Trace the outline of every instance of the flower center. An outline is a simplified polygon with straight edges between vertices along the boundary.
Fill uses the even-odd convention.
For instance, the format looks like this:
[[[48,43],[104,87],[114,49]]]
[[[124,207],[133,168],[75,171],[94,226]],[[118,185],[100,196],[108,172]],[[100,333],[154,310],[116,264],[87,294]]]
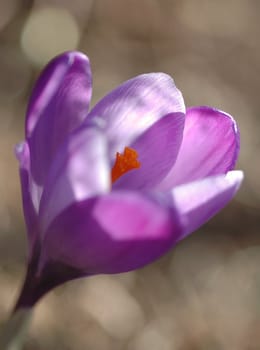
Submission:
[[[125,147],[123,154],[118,153],[117,151],[116,156],[115,163],[111,171],[111,177],[112,183],[113,183],[120,177],[130,170],[140,168],[141,163],[137,160],[138,154],[134,149],[127,147]]]

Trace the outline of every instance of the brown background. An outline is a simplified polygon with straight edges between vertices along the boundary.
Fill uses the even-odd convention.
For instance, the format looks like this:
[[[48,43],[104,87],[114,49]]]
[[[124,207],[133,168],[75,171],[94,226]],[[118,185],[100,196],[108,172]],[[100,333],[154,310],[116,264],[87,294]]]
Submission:
[[[23,139],[23,126],[26,103],[34,81],[41,67],[54,55],[64,50],[79,48],[91,58],[94,80],[93,103],[122,81],[143,72],[162,71],[171,74],[182,91],[187,105],[211,105],[226,111],[235,117],[241,129],[241,153],[238,168],[244,169],[246,177],[242,188],[235,200],[213,220],[179,245],[167,256],[143,270],[117,276],[100,276],[69,283],[53,291],[37,305],[26,346],[28,350],[48,349],[141,350],[260,350],[260,228],[259,209],[260,205],[259,156],[260,145],[259,98],[260,54],[259,27],[260,2],[256,0],[86,0],[38,0],[32,1],[0,0],[0,261],[0,322],[5,319],[15,300],[25,272],[26,250],[26,237],[22,214],[17,164],[13,154],[13,145]]]

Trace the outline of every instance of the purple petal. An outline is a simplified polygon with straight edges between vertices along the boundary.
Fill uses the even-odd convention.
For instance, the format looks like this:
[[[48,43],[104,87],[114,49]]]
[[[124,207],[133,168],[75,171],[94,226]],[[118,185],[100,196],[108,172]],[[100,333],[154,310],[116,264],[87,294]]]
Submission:
[[[161,181],[172,167],[176,159],[181,144],[184,124],[183,113],[174,113],[165,116],[155,123],[134,142],[130,147],[137,151],[138,155],[138,159],[141,165],[139,169],[135,169],[127,173],[117,180],[114,185],[115,188],[140,189],[150,189]]]
[[[209,176],[226,173],[234,168],[238,156],[239,148],[239,132],[236,124],[233,118],[229,115],[221,111],[207,107],[192,107],[187,110],[183,140],[176,163],[169,173],[159,186],[159,190],[168,190],[180,184],[191,182]]]
[[[240,171],[231,171],[224,175],[213,176],[198,181],[179,186],[173,189],[171,193],[174,207],[182,218],[182,223],[184,227],[183,233],[179,238],[179,240],[183,238],[194,231],[206,222],[225,206],[233,197],[237,191],[243,179],[243,173]]]
[[[31,183],[30,174],[30,154],[28,145],[25,141],[16,146],[15,150],[16,156],[20,164],[20,178],[22,195],[23,207],[24,215],[27,228],[28,239],[29,247],[29,255],[31,255],[34,243],[35,243],[37,232],[37,212],[34,205],[33,201],[33,197],[37,198],[33,192],[35,188]],[[38,207],[39,203],[36,203],[37,208]]]
[[[58,147],[64,140],[70,132],[80,125],[87,114],[91,95],[91,73],[89,61],[87,57],[81,53],[75,52],[69,52],[61,55],[52,60],[43,71],[35,86],[29,103],[26,120],[26,136],[29,142],[31,157],[32,174],[35,180],[39,184],[43,184],[45,178],[54,155]]]
[[[180,92],[175,86],[171,77],[162,73],[151,73],[138,76],[124,83],[107,95],[91,110],[87,120],[94,118],[100,118],[104,123],[105,131],[107,134],[109,141],[110,157],[113,158],[117,152],[122,152],[125,146],[128,146],[134,142],[136,138],[162,117],[170,113],[185,113],[185,108],[183,98]]]
[[[139,193],[115,191],[106,196],[75,203],[59,215],[53,222],[45,234],[43,244],[45,260],[49,259],[62,262],[75,268],[83,270],[86,274],[109,273],[117,273],[132,270],[143,266],[157,259],[171,248],[179,234],[178,222],[171,217],[171,211],[166,207],[162,207],[158,203]]]
[[[107,192],[110,190],[111,177],[110,170],[107,160],[107,146],[104,138],[100,130],[96,128],[85,126],[72,133],[64,144],[59,150],[50,169],[43,192],[40,207],[40,216],[41,224],[44,230],[52,220],[56,216],[68,206],[75,202],[80,201],[92,196]]]

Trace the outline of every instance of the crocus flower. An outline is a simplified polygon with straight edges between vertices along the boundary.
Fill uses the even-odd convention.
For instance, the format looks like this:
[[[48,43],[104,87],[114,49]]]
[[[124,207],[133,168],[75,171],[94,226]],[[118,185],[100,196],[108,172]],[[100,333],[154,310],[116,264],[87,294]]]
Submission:
[[[25,125],[25,141],[17,146],[16,153],[19,160],[24,213],[27,226],[29,246],[29,273],[31,281],[26,288],[37,290],[34,300],[25,300],[24,304],[32,303],[52,287],[69,279],[81,276],[105,273],[118,273],[136,269],[154,261],[170,250],[179,241],[200,227],[228,203],[237,191],[243,176],[242,172],[233,170],[238,156],[239,148],[239,133],[235,121],[229,114],[210,107],[191,107],[186,110],[181,92],[176,87],[171,77],[163,73],[143,74],[125,82],[108,94],[90,109],[92,78],[89,60],[84,54],[77,52],[67,52],[53,59],[43,71],[35,85],[28,106]]]

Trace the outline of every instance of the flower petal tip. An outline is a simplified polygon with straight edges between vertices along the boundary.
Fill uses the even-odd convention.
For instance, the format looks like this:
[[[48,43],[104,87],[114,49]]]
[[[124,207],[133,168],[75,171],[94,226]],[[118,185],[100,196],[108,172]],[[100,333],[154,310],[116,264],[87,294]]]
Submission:
[[[237,184],[237,189],[239,188],[244,178],[244,174],[243,171],[239,170],[232,170],[234,171],[230,171],[226,174],[226,178],[230,183],[230,185],[235,184]]]
[[[25,165],[25,163],[29,156],[29,150],[28,145],[26,141],[23,141],[15,145],[14,149],[14,153],[19,163],[21,168],[23,168]]]
[[[90,62],[88,56],[87,57],[84,53],[77,51],[69,51],[63,54],[68,58],[68,65],[70,66],[74,64],[76,62],[84,64],[85,63],[87,68],[88,66],[89,68]]]
[[[76,51],[66,51],[54,57],[49,63],[50,64],[53,62],[57,61],[61,61],[63,62],[69,67],[75,63],[75,61],[82,62],[80,63],[84,63],[86,62],[89,66],[90,62],[88,56],[83,53],[84,52]]]
[[[25,148],[25,142],[23,141],[15,145],[14,150],[15,155],[18,161],[20,161],[20,160]]]

